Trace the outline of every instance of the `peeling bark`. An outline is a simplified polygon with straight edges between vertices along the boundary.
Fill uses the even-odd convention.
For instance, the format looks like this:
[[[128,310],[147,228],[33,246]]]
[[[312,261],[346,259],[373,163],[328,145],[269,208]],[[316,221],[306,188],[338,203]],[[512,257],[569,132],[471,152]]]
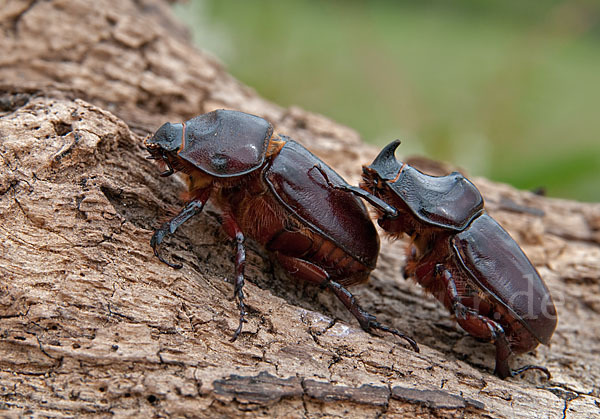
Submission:
[[[600,415],[598,352],[600,329],[600,205],[545,198],[482,179],[473,179],[486,198],[487,209],[519,242],[545,279],[558,305],[559,325],[550,345],[512,360],[515,365],[534,363],[547,366],[554,376],[549,383],[534,373],[503,381],[493,375],[493,346],[468,337],[434,300],[400,274],[406,242],[383,242],[378,266],[367,285],[353,289],[364,307],[389,325],[410,333],[420,344],[422,353],[413,353],[391,336],[368,336],[331,294],[288,280],[263,250],[251,243],[247,257],[248,324],[236,343],[228,342],[237,325],[237,307],[233,300],[233,244],[222,231],[212,207],[181,228],[168,242],[169,253],[184,264],[183,270],[172,270],[155,259],[148,244],[153,228],[181,206],[182,183],[175,178],[158,179],[158,169],[145,159],[142,138],[166,121],[180,121],[223,106],[264,116],[282,132],[300,141],[355,184],[362,164],[370,162],[378,151],[362,143],[355,131],[298,108],[285,109],[268,102],[228,75],[216,60],[190,46],[181,24],[174,20],[166,3],[158,0],[128,1],[98,0],[10,1],[0,9],[3,53],[0,57],[0,409],[1,415],[96,416],[266,416],[311,417],[359,416],[448,417],[591,417]],[[446,167],[421,159],[419,166],[444,172]]]

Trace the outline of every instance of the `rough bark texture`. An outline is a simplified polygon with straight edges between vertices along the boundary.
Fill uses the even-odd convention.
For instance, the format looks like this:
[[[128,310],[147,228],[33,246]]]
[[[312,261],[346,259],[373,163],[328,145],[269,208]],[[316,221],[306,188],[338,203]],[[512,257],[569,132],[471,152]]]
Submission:
[[[103,0],[7,1],[0,8],[1,50],[0,77],[0,415],[84,416],[109,415],[348,417],[352,416],[457,417],[588,417],[599,416],[600,206],[545,198],[481,179],[474,180],[486,198],[487,208],[521,244],[552,290],[559,310],[559,325],[550,345],[512,360],[514,365],[533,363],[548,366],[554,377],[547,383],[536,372],[504,381],[493,376],[493,345],[477,342],[459,329],[439,304],[400,274],[406,242],[383,242],[379,263],[369,284],[353,289],[365,308],[387,323],[414,336],[423,351],[415,354],[391,336],[368,336],[332,295],[288,280],[262,250],[250,243],[247,266],[249,321],[237,342],[229,343],[239,315],[232,297],[233,245],[221,230],[215,212],[210,209],[184,226],[168,243],[169,254],[184,264],[183,270],[172,270],[154,258],[148,243],[154,227],[181,205],[182,184],[175,178],[159,179],[158,169],[143,157],[142,137],[166,121],[179,121],[222,106],[265,116],[279,131],[299,140],[356,184],[361,164],[371,161],[377,150],[363,144],[355,131],[297,108],[284,109],[266,101],[228,75],[215,59],[191,47],[180,24],[172,17],[167,3],[156,0]],[[444,166],[420,161],[438,171]]]

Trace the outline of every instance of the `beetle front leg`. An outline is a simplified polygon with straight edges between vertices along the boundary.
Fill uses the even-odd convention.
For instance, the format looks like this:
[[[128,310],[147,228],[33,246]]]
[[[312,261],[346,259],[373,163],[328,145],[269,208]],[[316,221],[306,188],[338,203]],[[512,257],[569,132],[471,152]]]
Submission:
[[[227,209],[222,216],[224,216],[223,227],[227,234],[234,238],[236,242],[235,277],[234,294],[234,298],[237,296],[239,312],[239,322],[238,327],[230,340],[232,342],[236,340],[242,331],[243,323],[245,323],[246,307],[244,302],[245,296],[243,292],[244,280],[244,273],[246,256],[244,244],[245,238],[240,228],[232,214]]]
[[[180,264],[175,264],[168,261],[163,258],[158,251],[158,247],[167,235],[172,234],[184,223],[192,217],[201,212],[209,197],[210,193],[210,189],[206,189],[199,194],[199,196],[187,204],[180,213],[157,229],[154,233],[150,241],[150,244],[153,249],[155,256],[161,261],[171,267],[179,270],[183,266]]]
[[[494,342],[496,347],[496,353],[495,374],[502,378],[512,377],[531,369],[536,369],[542,371],[550,379],[551,375],[545,367],[533,365],[529,365],[513,370],[509,366],[508,359],[513,354],[504,330],[500,324],[489,318],[480,314],[475,310],[464,305],[461,301],[462,297],[459,292],[451,272],[442,265],[438,263],[435,267],[434,275],[441,278],[445,283],[452,307],[452,310],[462,328],[475,336],[482,338],[486,338]],[[482,335],[477,325],[482,325],[486,327],[489,332]]]
[[[367,191],[355,186],[347,185],[349,184],[339,185],[334,185],[330,180],[327,174],[319,164],[312,167],[318,170],[325,180],[330,188],[344,191],[363,198],[383,214],[387,219],[395,219],[398,215],[398,211],[393,207],[381,199],[375,196]]]
[[[411,346],[415,352],[419,352],[419,347],[412,338],[397,330],[384,325],[378,322],[375,316],[370,314],[361,308],[354,296],[344,287],[340,283],[333,281],[325,270],[314,264],[304,260],[284,255],[280,253],[276,253],[279,261],[289,274],[299,279],[318,285],[325,287],[331,290],[358,321],[362,329],[370,333],[375,329],[378,329],[395,335],[407,341]]]

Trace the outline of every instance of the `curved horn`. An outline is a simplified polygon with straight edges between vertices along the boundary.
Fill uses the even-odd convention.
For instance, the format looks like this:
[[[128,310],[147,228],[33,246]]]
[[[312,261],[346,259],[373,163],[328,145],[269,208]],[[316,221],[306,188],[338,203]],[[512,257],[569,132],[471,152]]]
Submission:
[[[394,140],[381,150],[381,151],[369,167],[377,172],[382,179],[394,179],[397,175],[402,165],[395,159],[395,151],[402,141],[398,140]]]

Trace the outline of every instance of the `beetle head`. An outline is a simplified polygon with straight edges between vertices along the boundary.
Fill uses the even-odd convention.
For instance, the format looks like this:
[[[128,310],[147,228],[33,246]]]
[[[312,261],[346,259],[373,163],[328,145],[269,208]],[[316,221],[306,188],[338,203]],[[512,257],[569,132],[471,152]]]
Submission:
[[[169,152],[178,150],[181,146],[184,129],[184,125],[180,123],[174,124],[167,122],[160,127],[155,133],[155,134],[145,140],[145,144],[149,151],[154,154],[156,150],[160,150],[164,152]]]
[[[400,142],[396,140],[387,145],[376,158],[371,165],[363,168],[364,188],[398,210],[399,216],[394,225],[387,225],[384,229],[395,232],[399,230],[409,233],[420,232],[433,228],[449,231],[460,231],[466,227],[472,219],[480,214],[483,209],[483,198],[475,186],[458,171],[445,176],[433,176],[426,174],[407,164],[396,160],[394,153]]]
[[[174,170],[172,166],[168,155],[172,152],[176,152],[181,146],[184,132],[184,125],[180,123],[174,124],[167,122],[158,129],[155,134],[146,138],[144,143],[151,156],[148,158],[158,160],[165,164],[168,169],[160,175],[162,176],[168,176],[174,173]]]
[[[400,185],[403,177],[403,172],[407,165],[395,159],[395,151],[400,144],[400,140],[395,140],[382,149],[382,150],[370,166],[363,166],[363,180],[360,186],[395,209],[397,215],[394,217],[389,217],[383,212],[379,210],[378,223],[392,237],[399,238],[405,233],[412,235],[419,227],[414,217],[402,196],[396,189],[396,184]]]

